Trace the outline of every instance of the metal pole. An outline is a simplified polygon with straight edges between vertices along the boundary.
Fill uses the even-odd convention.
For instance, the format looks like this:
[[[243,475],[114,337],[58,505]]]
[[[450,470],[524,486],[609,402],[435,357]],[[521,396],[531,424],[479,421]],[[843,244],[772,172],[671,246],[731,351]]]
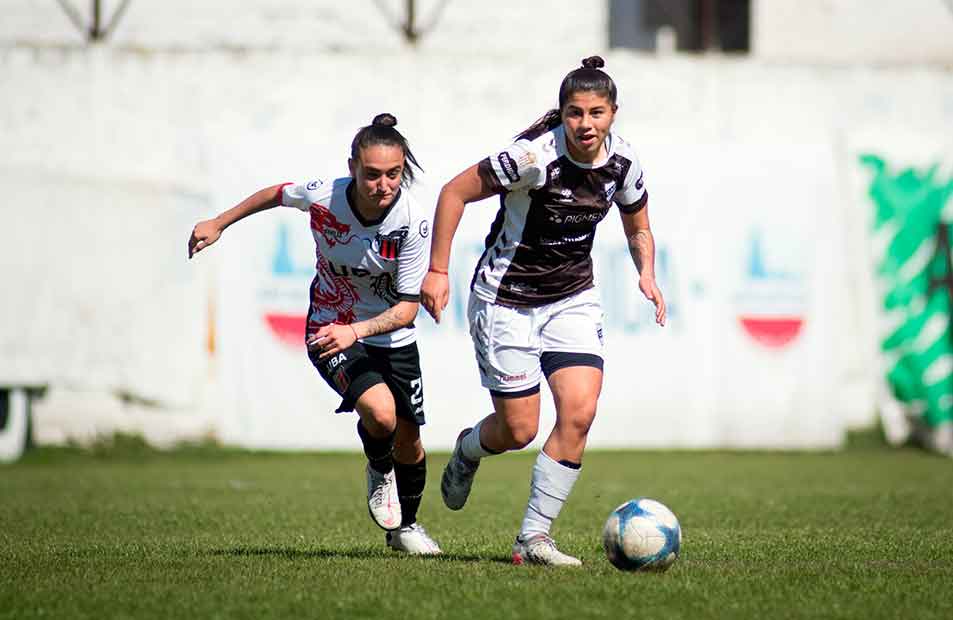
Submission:
[[[86,35],[86,28],[80,15],[72,5],[65,0],[57,0],[62,9],[69,19],[81,34],[85,37]]]
[[[105,27],[103,35],[105,37],[110,35],[115,28],[121,18],[124,14],[131,0],[122,0],[121,5],[117,8],[109,22]]]
[[[91,40],[96,41],[102,39],[103,35],[100,24],[101,24],[101,0],[92,0],[92,22],[90,26],[89,36]]]
[[[410,43],[415,44],[417,41],[418,35],[415,22],[416,21],[415,0],[406,0],[406,10],[407,16],[404,30],[407,38]]]

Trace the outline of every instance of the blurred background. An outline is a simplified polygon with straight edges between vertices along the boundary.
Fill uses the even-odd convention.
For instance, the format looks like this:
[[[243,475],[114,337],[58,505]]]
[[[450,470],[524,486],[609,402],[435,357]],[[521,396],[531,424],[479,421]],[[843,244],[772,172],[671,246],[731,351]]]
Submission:
[[[15,461],[30,444],[86,443],[117,433],[138,435],[160,448],[188,440],[277,449],[357,449],[352,417],[331,414],[337,402],[307,360],[301,340],[315,253],[306,214],[278,208],[231,227],[215,247],[188,262],[185,245],[192,227],[268,184],[345,176],[350,140],[377,112],[393,112],[426,172],[414,192],[431,210],[442,183],[507,142],[555,103],[559,82],[586,55],[601,54],[620,91],[616,131],[635,146],[646,172],[660,281],[671,319],[663,330],[652,324],[652,307],[641,297],[618,221],[610,218],[600,227],[594,257],[606,315],[606,381],[590,447],[838,449],[851,429],[880,428],[891,443],[915,442],[953,457],[953,335],[951,331],[953,188],[953,2],[938,0],[555,0],[540,2],[436,0],[206,0],[0,0],[0,460]],[[469,206],[454,245],[450,318],[438,326],[422,312],[418,320],[428,421],[423,440],[430,449],[450,448],[458,430],[491,410],[479,382],[464,318],[468,281],[497,205],[493,200]]]

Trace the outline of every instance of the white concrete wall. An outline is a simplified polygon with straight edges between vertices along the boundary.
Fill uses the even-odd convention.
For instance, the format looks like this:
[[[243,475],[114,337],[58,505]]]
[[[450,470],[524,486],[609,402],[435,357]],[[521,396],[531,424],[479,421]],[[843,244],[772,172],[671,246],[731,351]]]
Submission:
[[[953,1],[941,0],[754,0],[752,19],[752,51],[756,56],[771,60],[801,62],[883,64],[909,64],[926,63],[949,66],[953,63]]]
[[[345,173],[346,147],[356,129],[381,110],[395,113],[427,172],[418,193],[431,202],[443,180],[498,146],[553,103],[560,78],[579,60],[575,51],[514,59],[505,49],[467,57],[409,51],[391,53],[383,79],[376,55],[309,52],[141,52],[100,48],[65,50],[16,47],[0,51],[0,217],[7,240],[0,273],[14,295],[6,297],[0,329],[0,376],[49,382],[57,388],[38,407],[41,441],[117,429],[142,429],[159,440],[221,432],[229,412],[215,393],[216,364],[204,356],[209,285],[216,281],[225,253],[208,253],[198,264],[185,262],[185,243],[191,221],[224,209],[260,186],[278,181]],[[924,146],[953,125],[953,80],[947,71],[922,69],[781,67],[755,61],[667,59],[608,53],[608,69],[621,86],[617,130],[637,146],[653,184],[653,208],[660,245],[697,234],[679,215],[701,205],[716,213],[738,199],[768,211],[782,209],[803,189],[797,181],[816,169],[812,201],[848,219],[857,205],[841,183],[853,162],[847,146],[855,134],[884,136],[880,147],[889,158],[892,134],[920,136]],[[861,250],[844,255],[848,275],[845,298],[830,307],[843,329],[831,330],[830,356],[836,356],[842,390],[824,406],[850,419],[868,420],[872,414],[874,337],[856,317],[864,312],[858,287],[868,268],[862,242],[843,240]],[[649,417],[642,445],[733,445],[745,428],[715,423],[705,437],[680,432],[679,420]],[[704,293],[690,277],[671,285],[673,302],[686,308]],[[491,207],[470,209],[462,228],[476,241],[483,235]],[[665,333],[682,340],[691,333],[676,315]],[[796,158],[798,174],[787,184],[785,152]],[[654,394],[662,404],[685,387],[675,384]],[[618,324],[620,330],[637,329],[638,314]],[[240,251],[239,234],[229,235],[232,251]],[[681,245],[670,254],[678,270]],[[713,291],[731,300],[730,289]]]
[[[344,53],[400,50],[408,47],[394,24],[402,18],[405,0],[243,0],[239,3],[224,0],[133,0],[107,45],[144,51],[175,50],[287,50]],[[752,0],[752,56],[774,61],[797,62],[949,65],[953,60],[953,0]],[[486,0],[476,3],[459,0],[418,0],[418,26],[436,26],[421,38],[418,50],[455,56],[498,53],[512,62],[553,53],[585,56],[608,45],[607,0]],[[0,45],[75,46],[84,41],[55,0],[0,0]],[[90,2],[71,0],[70,4],[88,21]],[[120,4],[119,0],[104,0],[104,22]]]
[[[339,53],[393,51],[407,47],[394,23],[404,18],[405,0],[242,0],[238,2],[230,0],[133,0],[108,45],[144,50],[288,50]],[[604,0],[562,0],[530,1],[486,0],[476,3],[460,0],[417,0],[417,24],[422,30],[435,23],[419,41],[419,50],[453,55],[498,54],[503,59],[516,62],[527,54],[545,55],[558,46],[559,52],[585,56],[605,47],[607,6]],[[22,43],[61,46],[83,42],[80,35],[54,0],[0,0],[0,44]],[[89,17],[89,1],[71,2],[84,16]],[[111,15],[120,1],[105,0],[103,15]]]
[[[449,2],[435,30],[410,49],[371,1],[254,0],[237,3],[135,0],[107,45],[86,47],[55,1],[0,0],[0,213],[4,236],[0,275],[6,286],[0,310],[0,382],[52,385],[48,397],[37,405],[39,440],[56,441],[116,430],[140,431],[161,444],[182,436],[239,435],[222,394],[221,333],[217,357],[207,357],[208,305],[224,272],[223,252],[192,265],[183,259],[188,226],[269,182],[345,173],[346,148],[355,130],[380,111],[394,111],[427,171],[417,193],[431,202],[442,181],[496,147],[554,103],[559,80],[582,56],[604,51],[606,6],[602,0]],[[953,125],[953,83],[949,69],[882,66],[949,61],[949,16],[939,0],[902,3],[838,0],[834,2],[758,2],[755,7],[755,60],[604,54],[621,90],[617,130],[636,144],[653,182],[653,212],[661,244],[690,239],[691,224],[676,217],[686,202],[722,207],[741,195],[756,202],[750,187],[777,187],[778,196],[765,195],[764,209],[779,209],[789,198],[782,153],[797,153],[803,175],[815,168],[817,199],[849,221],[857,215],[856,191],[843,185],[854,163],[856,137],[889,157],[896,135],[905,135],[902,158],[918,143],[927,153],[946,152],[935,144]],[[830,350],[842,375],[836,403],[825,403],[855,424],[871,420],[876,342],[863,300],[870,298],[864,239],[845,239],[847,279]],[[642,442],[651,446],[738,442],[746,430],[730,420],[707,420],[703,435],[683,432],[656,407]],[[684,310],[669,326],[674,339],[690,338],[685,309],[703,300],[675,250],[672,300]],[[462,230],[478,243],[490,210],[477,207],[466,214]],[[644,316],[623,308],[618,331],[637,330]],[[426,25],[439,0],[421,0],[419,21]],[[696,391],[688,407],[698,411],[708,392]],[[404,2],[385,0],[395,15]],[[723,178],[748,188],[724,187]],[[88,2],[73,3],[88,16]]]

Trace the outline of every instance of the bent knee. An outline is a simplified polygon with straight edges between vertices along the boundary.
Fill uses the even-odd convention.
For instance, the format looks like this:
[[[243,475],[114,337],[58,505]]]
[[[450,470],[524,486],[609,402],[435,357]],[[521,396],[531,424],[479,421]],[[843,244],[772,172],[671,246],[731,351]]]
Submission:
[[[527,423],[514,426],[507,429],[508,433],[508,442],[510,449],[522,449],[531,443],[535,438],[538,432],[538,424],[531,424]]]
[[[557,411],[557,426],[565,433],[580,436],[586,436],[590,429],[594,420],[596,412],[596,407],[594,403],[581,405],[569,411]]]
[[[394,431],[397,425],[395,403],[389,391],[384,392],[370,388],[358,400],[355,406],[365,427],[370,431],[380,430],[388,433]]]

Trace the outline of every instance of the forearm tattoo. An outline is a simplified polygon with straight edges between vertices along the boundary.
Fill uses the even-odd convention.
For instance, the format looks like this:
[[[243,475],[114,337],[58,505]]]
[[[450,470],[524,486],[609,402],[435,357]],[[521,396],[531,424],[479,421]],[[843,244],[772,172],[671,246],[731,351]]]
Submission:
[[[642,274],[646,268],[654,273],[654,253],[655,255],[654,240],[651,231],[646,229],[636,231],[633,235],[628,237],[628,246],[631,257],[639,273]]]
[[[361,322],[362,337],[366,337],[391,332],[407,325],[408,321],[407,313],[408,311],[403,304],[398,304],[388,309],[377,316]]]

